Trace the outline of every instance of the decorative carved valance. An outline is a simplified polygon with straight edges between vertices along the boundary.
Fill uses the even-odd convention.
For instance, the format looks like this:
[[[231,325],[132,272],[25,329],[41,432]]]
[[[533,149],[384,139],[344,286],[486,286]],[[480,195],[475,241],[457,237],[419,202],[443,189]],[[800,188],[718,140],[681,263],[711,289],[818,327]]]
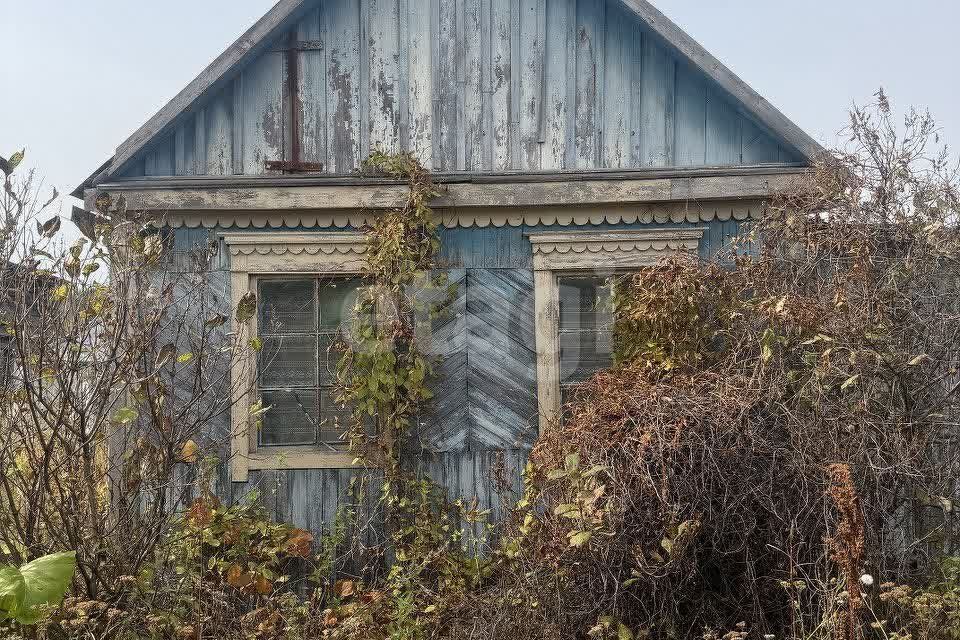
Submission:
[[[528,235],[533,251],[535,271],[545,271],[575,269],[616,269],[638,267],[655,263],[669,253],[679,251],[697,251],[705,230],[701,228],[677,228],[671,229],[633,230],[627,231],[590,231],[559,233],[532,233]]]

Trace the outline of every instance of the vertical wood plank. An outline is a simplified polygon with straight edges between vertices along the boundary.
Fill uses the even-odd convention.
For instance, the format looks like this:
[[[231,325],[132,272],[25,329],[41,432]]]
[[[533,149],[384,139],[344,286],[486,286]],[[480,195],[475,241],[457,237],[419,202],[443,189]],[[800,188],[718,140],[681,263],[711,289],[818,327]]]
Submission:
[[[714,91],[708,91],[706,105],[706,165],[732,165],[739,164],[741,148],[740,119],[732,107],[718,94]]]
[[[461,31],[463,75],[460,95],[462,102],[463,138],[463,169],[469,171],[482,171],[484,158],[484,93],[483,4],[483,0],[462,0]]]
[[[144,175],[149,176],[174,176],[174,136],[170,135],[148,150],[145,156],[145,162]]]
[[[297,25],[296,32],[298,41],[324,42],[324,50],[307,50],[299,53],[300,59],[298,74],[299,99],[302,111],[300,131],[301,159],[307,162],[325,163],[327,157],[326,140],[327,121],[326,106],[326,61],[327,47],[321,25],[325,11],[317,9],[309,12]]]
[[[576,92],[575,75],[575,2],[571,0],[547,0],[546,5],[544,44],[545,69],[544,76],[547,85],[544,92],[541,170],[560,170],[573,163],[573,120],[572,115]]]
[[[490,0],[492,29],[491,40],[491,100],[492,170],[504,170],[511,167],[512,150],[513,142],[511,138],[511,107],[513,100],[512,38],[513,40],[511,0]]]
[[[196,131],[195,116],[178,126],[175,132],[174,169],[175,175],[183,176],[186,175],[196,175],[197,171],[196,160]]]
[[[633,40],[630,36],[633,21],[622,6],[612,6],[608,9],[606,19],[605,58],[603,85],[605,110],[601,133],[602,145],[602,166],[612,168],[628,166],[631,153],[631,143],[630,128],[632,103],[630,85]]]
[[[675,67],[673,58],[659,42],[645,34],[643,40],[643,54],[641,84],[641,105],[640,156],[641,166],[661,167],[673,164],[673,131],[674,109]]]
[[[577,0],[576,75],[575,139],[577,151],[576,160],[576,168],[593,168],[597,166],[599,153],[598,136],[600,125],[600,85],[602,81],[602,66],[603,30],[605,26],[603,18],[605,2],[594,2],[590,0]]]
[[[228,175],[233,173],[233,93],[228,89],[218,95],[206,108],[204,121],[205,127],[203,138],[206,144],[204,155],[206,159],[206,174],[211,175]]]
[[[360,138],[360,49],[361,45],[360,24],[360,0],[331,0],[325,4],[328,37],[327,96],[327,111],[330,143],[327,152],[327,164],[333,173],[349,173],[357,166],[361,157]]]
[[[434,27],[432,21],[431,0],[408,0],[408,24],[415,26],[407,32],[409,92],[408,100],[409,142],[409,149],[427,169],[433,168],[433,84],[434,62],[432,58],[432,35]]]
[[[560,392],[560,368],[558,350],[550,347],[556,344],[556,337],[559,330],[559,307],[558,290],[553,272],[548,271],[534,271],[535,320],[536,334],[537,392],[539,427],[540,434],[546,433],[558,418],[561,407]]]
[[[435,87],[437,106],[438,147],[435,155],[438,170],[453,171],[457,169],[458,148],[462,139],[458,132],[459,128],[458,89],[457,76],[458,60],[462,59],[463,52],[458,50],[458,2],[441,0],[438,6],[438,32],[437,83]]]
[[[250,176],[265,173],[265,165],[267,161],[283,159],[284,155],[283,138],[284,134],[283,91],[284,65],[283,54],[278,51],[268,51],[242,71],[242,99],[241,106],[243,115],[241,128],[243,144],[242,157],[242,172]]]
[[[371,150],[378,148],[391,153],[399,151],[399,118],[400,110],[399,87],[400,76],[399,59],[400,55],[399,12],[398,0],[369,0],[368,52],[369,68],[369,136]]]
[[[767,133],[751,121],[741,115],[742,144],[741,159],[744,164],[776,163],[779,159],[779,147],[776,141]]]
[[[695,166],[704,164],[706,155],[706,93],[704,83],[687,64],[679,64],[677,70],[675,146],[676,162],[677,166]]]
[[[518,0],[519,30],[519,119],[517,128],[520,148],[519,164],[514,167],[521,170],[540,170],[540,118],[542,106],[542,90],[544,55],[541,21],[544,0]]]

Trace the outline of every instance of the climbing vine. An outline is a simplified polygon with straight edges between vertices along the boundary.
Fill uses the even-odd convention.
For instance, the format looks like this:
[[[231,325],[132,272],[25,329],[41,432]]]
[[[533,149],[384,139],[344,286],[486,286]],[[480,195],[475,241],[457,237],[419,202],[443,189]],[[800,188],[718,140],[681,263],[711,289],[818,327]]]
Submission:
[[[451,502],[442,488],[402,464],[403,447],[433,394],[427,386],[433,372],[430,360],[417,339],[417,320],[429,322],[445,305],[427,292],[444,289],[446,275],[434,273],[440,246],[439,227],[429,203],[438,193],[429,173],[412,154],[391,155],[376,151],[365,163],[365,172],[408,181],[409,191],[404,204],[377,217],[367,232],[366,284],[358,298],[355,322],[338,368],[341,391],[340,401],[354,409],[349,434],[350,449],[359,464],[383,471],[382,496],[392,559],[387,586],[393,597],[387,619],[393,637],[418,637],[424,626],[441,614],[436,604],[440,595],[464,587],[482,573],[484,562],[462,550],[461,523],[483,517],[463,507],[462,501]]]
[[[382,468],[390,489],[400,472],[400,444],[424,402],[433,397],[426,384],[431,371],[430,363],[415,339],[415,317],[418,311],[418,301],[410,291],[423,281],[434,267],[440,244],[437,224],[428,203],[437,193],[429,174],[414,156],[408,154],[390,155],[377,151],[365,163],[366,171],[408,180],[409,194],[403,205],[378,216],[367,233],[366,285],[359,297],[354,330],[339,367],[339,376],[342,387],[341,401],[355,410],[350,435],[351,450],[361,464]]]

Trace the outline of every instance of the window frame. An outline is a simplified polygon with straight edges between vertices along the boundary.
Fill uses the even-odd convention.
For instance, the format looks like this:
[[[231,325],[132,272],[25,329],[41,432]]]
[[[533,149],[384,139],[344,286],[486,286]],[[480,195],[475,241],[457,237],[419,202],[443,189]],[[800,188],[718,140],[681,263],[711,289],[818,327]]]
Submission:
[[[367,264],[365,234],[352,232],[327,232],[299,233],[279,232],[226,233],[220,235],[229,258],[231,302],[234,310],[244,295],[250,291],[258,292],[258,279],[277,279],[354,277],[362,275]],[[234,361],[231,373],[232,404],[231,411],[231,477],[234,482],[247,482],[250,470],[307,469],[339,469],[355,467],[354,458],[349,452],[331,451],[321,444],[301,445],[258,446],[255,424],[250,418],[251,407],[259,396],[257,386],[257,354],[245,349],[243,355]],[[250,320],[241,325],[232,313],[232,330],[246,341],[259,335],[259,298],[257,311]]]
[[[677,252],[698,253],[702,239],[707,230],[705,227],[677,227],[671,228],[632,230],[548,232],[535,232],[526,234],[532,246],[534,277],[535,332],[537,372],[537,390],[540,434],[546,433],[560,420],[561,412],[559,285],[561,276],[598,274],[606,276],[651,266]]]

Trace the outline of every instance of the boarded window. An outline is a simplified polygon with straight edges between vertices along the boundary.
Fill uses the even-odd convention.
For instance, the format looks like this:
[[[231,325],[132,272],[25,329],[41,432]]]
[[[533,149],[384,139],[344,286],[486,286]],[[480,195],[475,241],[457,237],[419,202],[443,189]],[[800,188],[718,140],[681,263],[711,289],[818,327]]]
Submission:
[[[264,343],[259,359],[259,390],[264,406],[271,407],[264,416],[258,434],[258,447],[278,446],[317,445],[327,448],[344,448],[351,411],[336,402],[336,366],[342,354],[342,344],[349,330],[362,280],[355,278],[303,278],[299,279],[260,279],[259,284],[259,334]]]
[[[563,401],[567,400],[571,387],[588,379],[597,371],[609,367],[611,362],[612,309],[611,298],[611,278],[597,275],[579,276],[562,276],[558,278],[559,298],[559,330],[560,378]]]

